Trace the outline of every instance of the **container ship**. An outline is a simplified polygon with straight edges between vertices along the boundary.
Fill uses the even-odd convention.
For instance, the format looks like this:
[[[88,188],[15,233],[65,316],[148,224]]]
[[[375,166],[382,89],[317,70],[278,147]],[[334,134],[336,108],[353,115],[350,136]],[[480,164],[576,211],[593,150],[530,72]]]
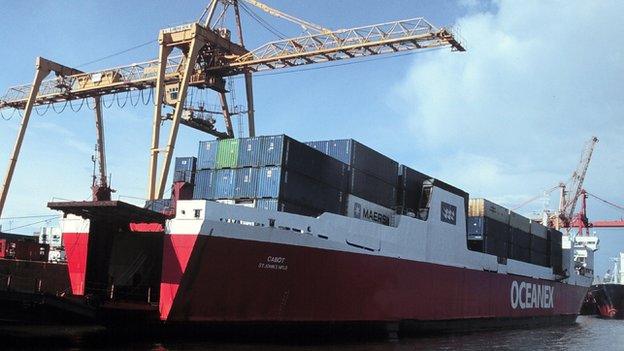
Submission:
[[[600,317],[607,318],[624,319],[624,271],[623,267],[624,257],[624,252],[620,252],[619,257],[614,259],[615,263],[613,269],[604,278],[602,282],[591,286],[588,293],[589,303]]]
[[[593,278],[593,250],[570,241],[569,237],[487,200],[470,198],[465,191],[399,163],[353,139],[304,142],[282,135],[199,142],[198,156],[176,159],[171,199],[150,201],[143,208],[118,201],[74,202],[51,202],[48,207],[64,212],[61,222],[72,293],[95,310],[99,321],[113,325],[137,320],[146,325],[174,326],[241,327],[373,326],[400,333],[521,327],[574,323]],[[585,251],[582,265],[573,258],[578,250]]]

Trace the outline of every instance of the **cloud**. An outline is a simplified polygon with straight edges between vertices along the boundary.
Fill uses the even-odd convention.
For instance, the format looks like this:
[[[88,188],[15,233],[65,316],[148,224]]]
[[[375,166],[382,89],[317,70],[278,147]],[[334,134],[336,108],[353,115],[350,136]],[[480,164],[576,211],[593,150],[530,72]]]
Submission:
[[[498,199],[511,205],[567,179],[577,165],[583,143],[593,134],[602,139],[590,168],[588,182],[596,192],[606,193],[619,186],[624,162],[619,156],[624,150],[621,139],[624,129],[621,122],[624,115],[624,39],[617,34],[624,32],[624,23],[619,18],[624,11],[624,1],[582,2],[501,1],[492,3],[488,11],[473,12],[456,21],[468,49],[467,53],[451,53],[445,50],[434,51],[418,56],[407,78],[397,86],[396,91],[401,97],[406,122],[422,148],[438,158],[438,175],[478,195]]]

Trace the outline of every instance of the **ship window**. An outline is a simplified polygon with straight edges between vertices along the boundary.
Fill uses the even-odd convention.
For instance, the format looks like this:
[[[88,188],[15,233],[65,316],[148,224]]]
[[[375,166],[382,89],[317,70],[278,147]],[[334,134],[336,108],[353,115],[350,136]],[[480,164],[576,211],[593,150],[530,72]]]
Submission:
[[[201,209],[195,209],[194,212],[194,217],[196,218],[200,218],[201,213]]]

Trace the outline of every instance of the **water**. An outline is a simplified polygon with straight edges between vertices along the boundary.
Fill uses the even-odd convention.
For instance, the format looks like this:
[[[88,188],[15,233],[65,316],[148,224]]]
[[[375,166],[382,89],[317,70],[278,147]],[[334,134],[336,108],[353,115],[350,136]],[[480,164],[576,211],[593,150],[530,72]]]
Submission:
[[[624,350],[624,320],[606,320],[588,316],[580,316],[574,326],[524,330],[497,331],[400,339],[392,341],[353,340],[342,342],[331,341],[301,342],[294,340],[286,340],[278,342],[245,342],[194,340],[136,340],[107,337],[94,338],[81,336],[75,336],[67,338],[53,337],[69,330],[56,327],[42,328],[34,331],[30,328],[28,337],[13,338],[10,347],[4,342],[0,349],[16,348],[74,350],[154,350],[158,351],[181,350],[270,351],[388,351],[443,350],[557,350]],[[77,333],[89,333],[89,329],[76,329]],[[14,327],[15,332],[20,331]]]

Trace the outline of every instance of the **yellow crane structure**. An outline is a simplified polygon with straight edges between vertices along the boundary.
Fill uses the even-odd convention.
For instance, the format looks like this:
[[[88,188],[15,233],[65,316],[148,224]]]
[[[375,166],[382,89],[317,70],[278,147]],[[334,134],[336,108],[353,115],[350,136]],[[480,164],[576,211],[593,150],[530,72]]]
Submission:
[[[330,30],[279,11],[255,0],[212,0],[198,21],[161,30],[158,37],[159,49],[158,59],[150,61],[89,72],[84,72],[41,58],[37,59],[35,79],[32,84],[11,87],[0,100],[0,109],[11,108],[23,110],[23,117],[0,194],[0,215],[4,206],[14,170],[33,107],[68,102],[81,99],[94,100],[100,167],[100,187],[107,190],[105,164],[103,123],[100,98],[105,95],[148,89],[155,89],[147,199],[162,199],[180,124],[202,131],[220,138],[234,138],[230,109],[226,96],[226,78],[243,74],[246,88],[248,127],[249,136],[255,136],[255,128],[252,77],[254,73],[377,55],[444,47],[449,47],[455,51],[466,51],[449,29],[438,28],[422,17],[348,29]],[[270,42],[250,51],[245,47],[239,7],[254,6],[269,14],[293,22],[305,30],[302,36]],[[191,87],[212,90],[219,95],[225,127],[224,131],[217,130],[214,120],[206,120],[185,112],[185,101]],[[233,10],[238,40],[233,41],[230,29],[221,26],[223,17]],[[170,119],[172,123],[165,146],[161,147],[161,123]],[[168,116],[163,116],[163,106],[170,106],[174,111]],[[162,153],[164,161],[157,179],[159,157]],[[172,55],[175,49],[181,50],[181,55]],[[46,79],[52,72],[56,75]]]

